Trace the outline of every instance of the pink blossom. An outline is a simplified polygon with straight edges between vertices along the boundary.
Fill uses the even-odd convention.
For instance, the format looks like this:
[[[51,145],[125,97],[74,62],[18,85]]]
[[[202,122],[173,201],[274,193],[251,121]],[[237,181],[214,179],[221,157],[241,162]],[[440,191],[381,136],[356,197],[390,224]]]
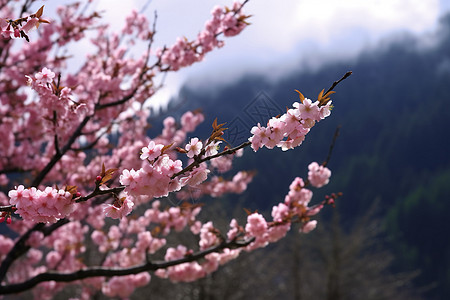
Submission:
[[[206,156],[212,156],[218,153],[219,145],[221,142],[222,141],[218,141],[216,142],[212,141],[212,142],[208,144],[205,148],[206,152],[205,153]]]
[[[239,231],[239,226],[236,220],[237,219],[232,219],[230,223],[230,229],[227,234],[227,238],[230,240],[231,240],[235,239],[240,230]]]
[[[285,236],[290,229],[291,228],[291,224],[290,223],[287,223],[283,224],[278,224],[275,226],[270,227],[267,233],[268,237],[268,242],[272,243],[276,242]]]
[[[302,103],[298,104],[298,109],[300,113],[300,117],[305,120],[309,119],[317,121],[320,120],[319,113],[320,109],[318,105],[318,101],[317,101],[313,103],[310,99],[306,98],[305,98]]]
[[[99,246],[99,251],[103,253],[109,250],[109,244],[106,236],[102,231],[98,230],[94,230],[91,235],[91,238],[94,243]]]
[[[272,216],[274,221],[277,222],[281,222],[284,220],[286,220],[289,214],[289,207],[283,203],[279,203],[278,205],[273,207],[272,210]]]
[[[37,73],[35,76],[36,80],[40,83],[44,84],[47,83],[51,83],[55,77],[55,73],[53,72],[49,69],[45,67],[44,67],[41,72]]]
[[[187,111],[189,112],[184,113],[181,118],[181,124],[185,132],[193,132],[198,125],[205,120],[203,114],[198,113],[194,113],[190,111]]]
[[[9,191],[10,203],[16,206],[17,209],[15,213],[20,214],[23,219],[27,220],[31,220],[36,222],[53,223],[62,218],[72,213],[75,208],[72,196],[69,192],[62,190],[58,190],[48,187],[43,191],[35,189],[37,188],[26,189],[21,185],[14,190]]]
[[[272,148],[282,140],[285,134],[286,124],[282,119],[273,117],[269,120],[268,124],[270,128],[271,133],[270,134],[270,138],[273,142],[273,144]]]
[[[104,204],[103,209],[105,216],[115,219],[118,219],[122,218],[127,215],[131,212],[134,205],[134,203],[128,198],[130,197],[127,197],[123,200],[118,200],[113,204]]]
[[[321,165],[320,165],[316,162],[312,162],[308,167],[309,170],[308,175],[308,179],[313,186],[319,188],[327,184],[328,184],[330,176],[331,176],[331,171],[327,168]]]
[[[130,170],[124,169],[122,173],[119,178],[119,180],[122,185],[126,185],[129,186],[134,184],[132,183],[136,184],[136,180],[138,177],[138,173],[133,169]]]
[[[27,240],[27,244],[31,246],[31,247],[38,248],[41,244],[44,238],[44,234],[42,232],[38,231],[33,231],[29,239]]]
[[[10,198],[10,204],[13,205],[17,205],[17,203],[22,202],[22,199],[27,198],[28,198],[29,192],[30,191],[23,186],[24,185],[20,185],[14,190],[9,191],[8,195]]]
[[[257,213],[253,213],[247,217],[247,223],[245,229],[246,233],[247,232],[252,236],[259,238],[263,236],[266,232],[268,227],[266,221],[262,215]]]
[[[216,230],[213,225],[212,222],[208,222],[204,224],[203,225],[200,231],[200,239],[199,244],[201,249],[203,250],[213,246],[219,242],[219,241]]]
[[[159,144],[155,144],[155,142],[154,141],[150,141],[147,147],[143,147],[141,151],[142,154],[141,154],[140,158],[143,160],[147,159],[151,161],[152,160],[153,160],[160,155],[161,155],[161,151],[164,146],[165,145]]]
[[[304,233],[308,233],[315,229],[317,225],[317,221],[316,220],[312,220],[306,223],[301,227],[300,231]]]
[[[56,267],[60,262],[62,258],[61,254],[59,252],[55,251],[50,251],[46,256],[46,263],[47,263],[49,268],[52,269]]]
[[[192,138],[185,148],[187,152],[188,150],[187,156],[190,158],[194,157],[195,155],[199,155],[202,149],[203,145],[201,141],[200,142],[198,138]]]
[[[181,184],[184,185],[195,186],[201,183],[206,180],[208,175],[211,172],[203,165],[200,166],[189,173],[189,176],[181,178]]]
[[[0,235],[0,258],[2,255],[6,255],[12,248],[14,246],[14,242],[10,238],[3,236],[5,235]]]
[[[257,126],[256,126],[251,129],[251,133],[254,135],[248,139],[252,143],[251,147],[255,152],[269,141],[270,133],[271,135],[270,129],[263,127],[258,122]]]
[[[133,275],[119,276],[112,277],[109,281],[104,284],[102,288],[102,292],[109,297],[113,297],[128,298],[134,291],[138,287],[146,285],[150,282],[151,276],[146,272]]]
[[[287,110],[286,114],[283,115],[279,118],[285,122],[285,130],[288,135],[293,129],[297,127],[300,122],[301,118],[300,117],[300,111],[299,113],[298,109],[294,109],[290,108],[292,109]]]
[[[331,99],[326,105],[320,107],[320,111],[319,113],[320,119],[323,119],[327,117],[331,114],[332,103]]]
[[[190,227],[190,229],[192,233],[197,235],[198,234],[199,234],[202,227],[202,223],[199,221],[195,221]]]
[[[27,33],[31,30],[38,27],[39,23],[39,19],[37,18],[28,18],[27,22],[24,26],[23,24],[22,30],[26,33]]]
[[[175,161],[171,159],[167,155],[163,155],[158,161],[162,173],[167,174],[167,176],[171,177],[172,175],[177,173],[181,171],[182,169],[182,161],[180,160],[175,160]]]

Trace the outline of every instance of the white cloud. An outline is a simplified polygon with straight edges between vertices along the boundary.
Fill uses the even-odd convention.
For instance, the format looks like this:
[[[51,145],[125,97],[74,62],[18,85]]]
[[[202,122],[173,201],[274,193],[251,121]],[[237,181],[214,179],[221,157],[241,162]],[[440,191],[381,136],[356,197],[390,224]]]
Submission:
[[[223,81],[225,79],[232,80],[245,72],[262,71],[273,73],[288,73],[293,66],[298,66],[300,61],[305,61],[313,65],[315,60],[323,60],[351,56],[359,52],[361,48],[376,44],[382,37],[401,31],[407,31],[420,34],[430,30],[435,27],[440,13],[438,0],[423,1],[419,0],[345,0],[340,1],[332,0],[286,0],[284,1],[250,1],[247,5],[245,11],[254,16],[249,20],[252,24],[242,34],[227,41],[227,45],[222,49],[208,55],[206,61],[199,65],[191,67],[186,73],[186,77],[190,80],[202,81],[215,79]]]

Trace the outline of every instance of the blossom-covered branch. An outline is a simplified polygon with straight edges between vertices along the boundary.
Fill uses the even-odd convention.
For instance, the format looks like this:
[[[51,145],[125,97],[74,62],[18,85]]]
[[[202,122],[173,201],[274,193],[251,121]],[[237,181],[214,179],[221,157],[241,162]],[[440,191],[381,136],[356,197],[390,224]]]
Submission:
[[[219,230],[212,220],[201,221],[202,205],[186,202],[194,188],[193,197],[209,196],[218,197],[227,193],[243,193],[255,174],[248,171],[237,171],[228,179],[211,173],[222,174],[231,170],[234,160],[244,155],[244,148],[249,147],[256,151],[262,148],[280,148],[285,151],[299,146],[316,123],[329,116],[332,108],[330,97],[335,86],[350,74],[335,82],[327,92],[321,91],[315,101],[298,92],[299,98],[286,112],[252,128],[249,140],[236,147],[230,147],[224,139],[225,125],[213,121],[211,135],[198,138],[192,133],[205,119],[201,113],[187,111],[179,120],[169,117],[164,120],[161,135],[147,137],[149,110],[145,108],[159,88],[155,79],[163,73],[175,71],[203,60],[206,54],[224,45],[222,38],[237,35],[249,24],[243,10],[246,0],[227,7],[213,7],[212,15],[195,39],[180,38],[171,46],[152,50],[156,34],[156,13],[152,26],[145,15],[133,10],[125,19],[125,25],[119,33],[110,32],[107,25],[100,23],[101,13],[90,9],[90,1],[83,7],[78,3],[61,6],[57,11],[60,19],[46,21],[43,6],[35,13],[28,13],[28,0],[18,13],[11,1],[0,7],[0,15],[9,17],[1,20],[0,75],[0,218],[14,234],[0,236],[0,294],[17,293],[31,288],[36,298],[51,298],[69,282],[81,286],[79,298],[88,299],[99,291],[110,297],[128,298],[137,287],[147,284],[152,274],[175,282],[197,280],[215,271],[222,265],[239,256],[242,251],[252,251],[279,240],[296,224],[300,232],[308,233],[318,224],[314,217],[326,205],[333,205],[339,194],[333,194],[313,205],[311,186],[319,188],[329,183],[331,172],[325,164],[311,163],[308,168],[308,179],[295,178],[290,185],[287,195],[274,205],[270,216],[248,211],[246,221],[241,224],[235,219],[230,220],[228,228]],[[71,44],[87,38],[87,32],[93,32],[92,49],[78,68],[69,67]],[[175,231],[193,238],[190,244],[178,244],[170,237]],[[165,199],[169,194],[179,198],[178,206]],[[142,45],[145,50],[133,54],[136,44]],[[38,27],[39,36],[33,36],[30,30]],[[29,42],[16,43],[21,38]]]
[[[216,246],[190,254],[183,258],[176,259],[169,261],[151,262],[147,262],[143,264],[127,268],[119,268],[95,267],[87,268],[70,273],[64,273],[52,272],[42,273],[22,283],[14,284],[7,286],[0,286],[0,294],[11,294],[25,291],[32,288],[42,282],[50,281],[59,282],[69,282],[89,278],[102,276],[106,277],[130,275],[145,272],[155,271],[159,269],[165,269],[174,266],[188,263],[196,261],[211,253],[217,253],[224,249],[234,249],[244,247],[254,241],[251,239],[245,242],[235,241],[224,242]]]

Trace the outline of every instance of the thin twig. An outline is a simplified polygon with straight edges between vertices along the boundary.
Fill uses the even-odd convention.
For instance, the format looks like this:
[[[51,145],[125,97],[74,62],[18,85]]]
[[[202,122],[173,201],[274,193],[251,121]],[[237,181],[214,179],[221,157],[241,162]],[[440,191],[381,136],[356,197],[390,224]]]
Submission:
[[[64,147],[61,149],[60,153],[55,153],[55,154],[50,161],[38,175],[33,181],[31,186],[37,187],[42,181],[45,177],[52,169],[54,166],[61,158],[71,147],[72,145],[79,136],[82,130],[89,120],[90,120],[91,116],[86,116],[82,122],[81,122],[77,128]]]
[[[337,138],[339,135],[340,130],[341,126],[339,124],[336,129],[331,143],[329,149],[328,154],[326,159],[322,164],[324,167],[328,164],[331,158],[332,152],[336,142]]]
[[[335,81],[332,85],[324,94],[325,95],[329,92],[333,90],[339,83],[349,77],[352,73],[352,71],[347,71],[349,72],[346,72],[342,78],[337,81]]]

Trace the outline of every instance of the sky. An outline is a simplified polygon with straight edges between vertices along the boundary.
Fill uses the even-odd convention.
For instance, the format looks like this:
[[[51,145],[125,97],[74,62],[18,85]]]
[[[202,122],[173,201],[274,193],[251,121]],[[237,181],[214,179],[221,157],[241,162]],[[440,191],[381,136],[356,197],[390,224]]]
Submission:
[[[170,98],[177,95],[183,84],[200,87],[236,80],[247,73],[262,73],[275,77],[289,73],[295,67],[314,68],[329,60],[351,58],[364,49],[375,47],[382,40],[403,33],[422,35],[432,32],[436,28],[440,16],[450,10],[450,0],[340,0],[286,0],[280,1],[258,0],[250,0],[244,8],[244,12],[253,16],[249,20],[251,24],[238,36],[225,39],[225,46],[208,54],[204,61],[175,73],[170,73],[165,79],[165,87],[152,99],[164,107]],[[210,11],[216,5],[232,5],[232,0],[137,0],[121,1],[101,0],[95,5],[98,9],[105,10],[104,21],[112,24],[112,28],[120,30],[124,16],[134,7],[140,10],[146,6],[145,12],[151,20],[155,11],[158,13],[157,24],[156,46],[172,45],[178,36],[184,36],[194,40],[206,20],[210,18]]]

